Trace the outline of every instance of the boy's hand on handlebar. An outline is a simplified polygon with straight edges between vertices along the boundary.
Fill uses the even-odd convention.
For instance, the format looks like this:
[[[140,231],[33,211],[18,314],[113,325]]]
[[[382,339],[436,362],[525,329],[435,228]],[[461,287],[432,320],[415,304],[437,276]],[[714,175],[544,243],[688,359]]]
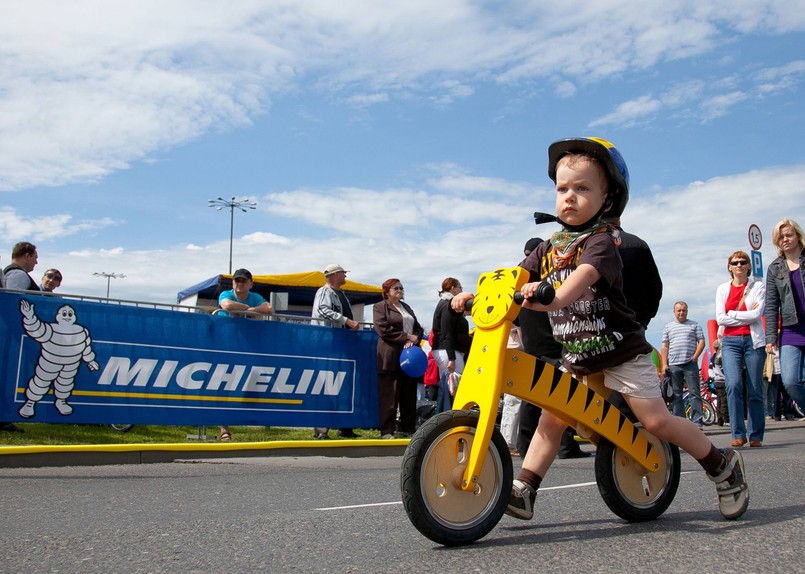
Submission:
[[[523,304],[522,306],[526,308],[539,309],[543,306],[535,301],[530,301],[529,299],[535,296],[542,282],[540,281],[527,283],[520,290],[524,298]]]
[[[462,313],[465,311],[465,307],[467,302],[474,298],[474,294],[467,292],[461,292],[453,297],[451,301],[451,307],[454,311]]]

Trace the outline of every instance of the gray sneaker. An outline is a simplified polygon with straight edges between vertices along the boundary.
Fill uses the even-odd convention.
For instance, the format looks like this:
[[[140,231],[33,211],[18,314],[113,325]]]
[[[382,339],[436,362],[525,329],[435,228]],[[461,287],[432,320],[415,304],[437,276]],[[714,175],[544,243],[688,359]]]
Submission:
[[[531,486],[520,480],[514,480],[508,506],[505,513],[513,517],[524,520],[530,520],[533,516],[533,509],[536,496],[536,492]]]
[[[727,462],[723,471],[717,476],[707,475],[715,483],[719,500],[719,511],[725,519],[732,520],[736,519],[743,515],[747,508],[750,496],[745,476],[744,463],[740,452],[731,448],[722,449]]]

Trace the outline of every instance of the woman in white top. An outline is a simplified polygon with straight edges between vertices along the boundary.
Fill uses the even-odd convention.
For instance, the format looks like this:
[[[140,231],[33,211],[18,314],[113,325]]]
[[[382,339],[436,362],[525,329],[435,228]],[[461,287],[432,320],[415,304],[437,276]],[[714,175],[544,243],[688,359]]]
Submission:
[[[744,251],[736,251],[727,259],[727,267],[732,280],[719,286],[716,295],[716,317],[721,338],[722,364],[726,386],[733,447],[744,446],[748,441],[750,447],[761,447],[765,429],[764,389],[762,375],[765,358],[765,337],[762,319],[765,303],[765,288],[763,283],[750,277],[750,258]],[[746,380],[748,428],[744,420],[743,373],[746,367]]]

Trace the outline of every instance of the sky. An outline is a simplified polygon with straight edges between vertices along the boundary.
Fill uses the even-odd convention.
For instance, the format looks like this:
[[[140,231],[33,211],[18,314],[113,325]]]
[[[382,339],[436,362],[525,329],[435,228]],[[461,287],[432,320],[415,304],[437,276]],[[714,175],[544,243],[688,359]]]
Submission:
[[[108,280],[93,273],[124,274],[109,282],[111,297],[169,303],[185,288],[229,269],[230,213],[207,207],[217,197],[256,201],[257,209],[234,214],[233,268],[246,267],[256,274],[309,271],[340,262],[354,281],[378,285],[390,277],[400,278],[419,321],[429,329],[441,280],[452,275],[471,291],[480,273],[519,262],[527,239],[550,236],[558,227],[533,224],[533,211],[554,211],[554,190],[547,174],[547,146],[558,138],[600,136],[617,145],[631,172],[631,196],[621,224],[650,244],[664,282],[664,297],[646,336],[657,347],[676,300],[688,301],[691,319],[704,324],[714,316],[715,287],[730,279],[725,264],[733,250],[749,251],[748,228],[754,223],[763,231],[762,273],[776,255],[770,238],[776,221],[787,216],[805,225],[805,0],[637,0],[485,2],[461,0],[377,2],[353,0],[259,1],[4,1],[0,8],[0,263],[7,265],[14,242],[31,241],[38,246],[37,281],[49,266],[63,271],[62,293],[105,296]]]

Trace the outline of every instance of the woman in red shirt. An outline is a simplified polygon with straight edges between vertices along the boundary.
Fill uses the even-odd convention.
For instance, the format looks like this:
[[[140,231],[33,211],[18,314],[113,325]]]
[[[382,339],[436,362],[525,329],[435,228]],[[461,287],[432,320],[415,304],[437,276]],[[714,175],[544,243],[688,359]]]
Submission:
[[[750,277],[750,258],[744,251],[736,251],[729,256],[727,268],[732,280],[719,286],[716,295],[716,317],[722,342],[722,365],[726,386],[733,447],[744,446],[748,441],[750,447],[761,447],[765,429],[764,395],[762,372],[766,354],[764,329],[762,323],[765,301],[765,288],[763,282]],[[743,371],[746,366],[746,373],[748,427],[744,420]]]

